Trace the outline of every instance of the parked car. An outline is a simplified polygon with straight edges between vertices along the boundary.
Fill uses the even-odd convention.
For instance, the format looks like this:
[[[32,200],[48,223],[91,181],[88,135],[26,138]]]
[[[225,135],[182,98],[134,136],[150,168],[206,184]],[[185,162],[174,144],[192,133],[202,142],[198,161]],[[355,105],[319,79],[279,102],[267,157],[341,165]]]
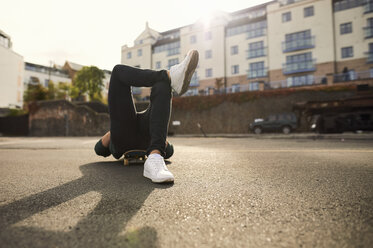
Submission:
[[[253,123],[250,123],[249,127],[249,131],[251,131],[256,134],[260,134],[263,132],[273,132],[280,131],[284,133],[284,134],[288,134],[297,128],[297,118],[295,114],[293,113],[281,113],[279,114],[269,115],[269,116],[263,119],[261,118],[255,119]]]

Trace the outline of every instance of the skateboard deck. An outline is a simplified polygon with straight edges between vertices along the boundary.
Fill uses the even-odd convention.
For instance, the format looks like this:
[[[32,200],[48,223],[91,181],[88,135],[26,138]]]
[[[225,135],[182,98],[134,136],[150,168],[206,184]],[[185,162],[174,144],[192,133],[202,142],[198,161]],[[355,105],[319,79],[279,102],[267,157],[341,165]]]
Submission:
[[[134,164],[139,163],[144,163],[147,156],[145,150],[131,150],[124,153],[124,165]]]

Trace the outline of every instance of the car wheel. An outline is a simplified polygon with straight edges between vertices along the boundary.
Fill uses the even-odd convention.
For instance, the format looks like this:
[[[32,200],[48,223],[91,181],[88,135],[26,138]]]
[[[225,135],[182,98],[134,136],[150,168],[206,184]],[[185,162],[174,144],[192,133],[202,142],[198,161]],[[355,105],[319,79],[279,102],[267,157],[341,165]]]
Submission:
[[[289,134],[291,132],[291,128],[289,126],[285,126],[282,128],[282,132],[285,134]]]
[[[262,128],[260,127],[254,127],[254,130],[253,130],[255,134],[261,134],[262,132]]]

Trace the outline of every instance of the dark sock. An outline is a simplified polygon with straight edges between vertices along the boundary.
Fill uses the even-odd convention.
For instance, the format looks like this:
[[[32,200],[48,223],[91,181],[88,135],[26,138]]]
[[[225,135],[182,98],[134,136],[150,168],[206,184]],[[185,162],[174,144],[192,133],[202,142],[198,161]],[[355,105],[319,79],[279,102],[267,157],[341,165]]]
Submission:
[[[106,157],[111,155],[111,153],[108,147],[103,146],[101,138],[96,144],[94,148],[95,151],[97,155],[101,156]]]
[[[164,159],[168,159],[169,158],[173,155],[174,151],[173,146],[171,143],[168,143],[165,150],[165,154]]]

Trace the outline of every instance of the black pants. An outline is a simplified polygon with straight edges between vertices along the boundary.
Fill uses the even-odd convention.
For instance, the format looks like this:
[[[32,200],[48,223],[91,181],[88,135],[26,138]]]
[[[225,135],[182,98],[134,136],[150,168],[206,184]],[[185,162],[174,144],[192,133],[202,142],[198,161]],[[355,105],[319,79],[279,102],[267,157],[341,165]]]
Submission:
[[[153,150],[159,150],[164,157],[165,151],[165,146],[171,109],[171,100],[172,96],[170,82],[167,71],[163,70],[161,71],[145,70],[123,65],[116,65],[113,69],[110,81],[108,100],[109,105],[111,140],[111,148],[114,157],[120,156],[125,152],[129,150],[138,149],[147,150],[148,155]],[[146,110],[142,112],[137,112],[133,100],[131,86],[138,87],[151,87],[150,104]]]

